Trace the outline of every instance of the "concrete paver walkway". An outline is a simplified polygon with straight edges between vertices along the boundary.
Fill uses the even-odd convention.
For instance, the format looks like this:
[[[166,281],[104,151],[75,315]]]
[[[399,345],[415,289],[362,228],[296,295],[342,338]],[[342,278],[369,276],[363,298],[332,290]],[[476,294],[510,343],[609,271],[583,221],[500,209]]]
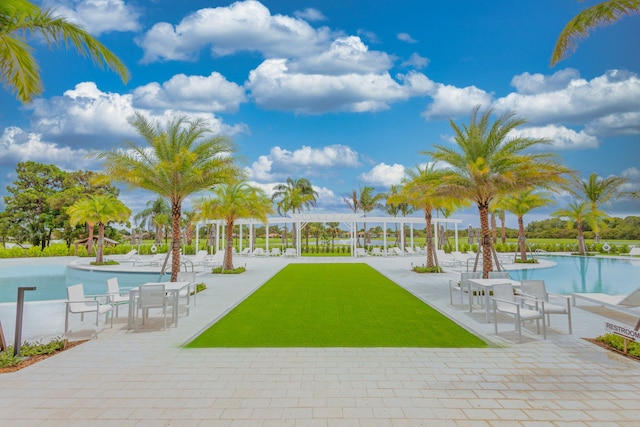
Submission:
[[[484,322],[484,313],[472,313],[449,305],[448,280],[457,274],[421,275],[410,272],[410,265],[416,258],[360,258],[445,314],[494,343],[495,347],[480,349],[369,348],[206,349],[184,349],[179,346],[207,326],[267,280],[288,262],[354,262],[336,258],[270,259],[246,258],[248,272],[239,276],[205,276],[208,290],[200,294],[188,317],[181,317],[179,327],[129,332],[122,317],[113,329],[105,328],[97,338],[18,372],[0,375],[0,424],[38,426],[351,426],[638,426],[640,419],[639,363],[606,351],[582,339],[602,334],[604,318],[580,307],[574,310],[574,335],[567,335],[565,318],[554,319],[547,341],[526,327],[522,344],[515,343],[516,333],[508,332],[495,336],[492,325]]]

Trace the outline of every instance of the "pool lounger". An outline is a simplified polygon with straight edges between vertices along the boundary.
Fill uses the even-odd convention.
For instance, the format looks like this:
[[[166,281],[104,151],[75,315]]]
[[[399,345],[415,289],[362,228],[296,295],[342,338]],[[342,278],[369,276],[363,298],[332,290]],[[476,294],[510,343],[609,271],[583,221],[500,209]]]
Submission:
[[[576,299],[584,300],[614,310],[624,313],[636,316],[640,316],[640,288],[638,288],[627,295],[612,295],[601,293],[573,293],[572,296],[573,305],[576,306]]]

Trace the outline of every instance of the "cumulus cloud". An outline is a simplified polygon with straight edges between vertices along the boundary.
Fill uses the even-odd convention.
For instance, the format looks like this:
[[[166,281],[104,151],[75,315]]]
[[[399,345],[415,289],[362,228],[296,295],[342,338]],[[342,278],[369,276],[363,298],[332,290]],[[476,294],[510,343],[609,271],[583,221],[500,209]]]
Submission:
[[[596,149],[600,143],[598,139],[594,136],[590,135],[583,131],[577,132],[564,126],[549,125],[538,127],[525,127],[514,130],[509,136],[514,137],[541,138],[545,138],[550,141],[550,145],[543,145],[538,148],[548,150],[550,147],[556,150],[591,149]]]
[[[154,82],[136,88],[133,93],[133,104],[135,108],[160,109],[177,109],[189,111],[236,112],[240,104],[246,101],[244,88],[232,82],[227,81],[219,72],[213,72],[208,76],[189,76],[182,74],[175,75],[169,80],[161,84]]]
[[[401,65],[405,67],[412,67],[417,69],[421,69],[425,68],[428,64],[429,63],[429,59],[421,56],[417,53],[413,53],[409,59],[403,62],[402,63]]]
[[[265,61],[250,73],[247,85],[256,103],[264,108],[279,110],[291,110],[301,113],[317,114],[332,111],[363,112],[381,111],[389,108],[390,103],[407,99],[412,96],[425,94],[425,86],[430,81],[424,76],[418,76],[413,72],[405,76],[400,76],[401,82],[394,80],[388,73],[376,74],[357,74],[353,73],[334,76],[319,74],[307,74],[295,73],[290,70],[287,61],[274,59]]]
[[[592,131],[607,133],[607,125],[613,125],[617,134],[635,133],[638,126],[637,113],[640,109],[640,80],[637,74],[618,70],[612,70],[589,81],[578,77],[576,70],[564,70],[549,76],[523,74],[514,78],[516,88],[520,91],[496,100],[494,106],[497,112],[512,111],[525,118],[532,124],[563,123],[587,123],[594,121]],[[624,120],[618,119],[619,115],[633,113]]]
[[[41,134],[28,132],[18,127],[9,127],[4,129],[2,136],[0,136],[0,147],[2,148],[0,156],[0,166],[14,166],[18,163],[24,161],[32,161],[49,164],[53,163],[62,169],[70,170],[87,169],[96,169],[98,162],[86,159],[86,155],[90,152],[87,150],[61,146],[55,143],[44,141]]]
[[[42,5],[46,8],[53,8],[56,15],[60,15],[65,17],[70,21],[82,26],[90,33],[94,35],[99,35],[106,32],[117,31],[121,32],[138,31],[141,27],[139,22],[140,14],[137,8],[124,2],[124,0],[45,0]]]
[[[438,120],[463,116],[468,115],[473,108],[477,105],[485,107],[491,105],[493,95],[475,86],[470,86],[463,88],[437,83],[434,87],[429,95],[433,98],[433,103],[429,105],[422,115],[426,120]]]
[[[417,41],[409,34],[405,32],[400,32],[402,33],[397,34],[397,39],[404,42],[412,44],[417,43]]]
[[[331,169],[344,168],[354,168],[359,166],[359,157],[357,152],[346,146],[340,145],[331,145],[317,148],[305,146],[293,151],[284,149],[278,146],[273,147],[268,155],[261,155],[246,171],[251,179],[262,181],[269,181],[277,179],[285,179],[293,174],[300,174],[306,176],[331,175]]]
[[[306,9],[299,11],[294,12],[294,16],[307,21],[322,21],[328,19],[319,10],[312,8],[306,8]]]
[[[365,183],[380,186],[390,187],[392,185],[396,185],[401,183],[401,181],[405,175],[405,166],[398,164],[388,165],[385,163],[381,163],[374,166],[371,170],[360,175],[359,179]]]
[[[270,11],[258,1],[249,0],[241,2],[236,2],[226,7],[207,8],[199,10],[186,17],[177,26],[164,22],[155,24],[152,28],[137,40],[138,45],[145,51],[142,62],[152,62],[160,60],[193,60],[202,48],[210,46],[212,53],[219,56],[231,54],[240,51],[260,52],[266,57],[287,57],[305,55],[312,51],[316,51],[330,39],[330,32],[325,28],[315,29],[302,19],[281,15],[271,15]]]
[[[197,112],[173,109],[168,105],[163,109],[147,110],[133,107],[134,94],[120,94],[101,91],[94,82],[84,82],[76,85],[74,89],[64,92],[63,96],[36,100],[29,108],[33,109],[31,120],[33,129],[51,140],[86,147],[102,147],[105,143],[112,144],[124,138],[132,138],[137,136],[136,130],[126,121],[138,110],[150,120],[165,123],[178,115],[187,115],[192,118],[202,118],[208,121],[212,133],[230,136],[247,131],[246,126],[241,124],[231,126],[224,123],[212,114],[207,112]],[[138,99],[141,99],[140,92],[148,94],[148,85],[138,93]]]

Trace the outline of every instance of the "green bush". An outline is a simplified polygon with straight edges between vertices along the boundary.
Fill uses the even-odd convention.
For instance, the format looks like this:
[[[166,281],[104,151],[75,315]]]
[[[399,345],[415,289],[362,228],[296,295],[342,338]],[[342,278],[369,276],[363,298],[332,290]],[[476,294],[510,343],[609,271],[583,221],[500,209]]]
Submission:
[[[596,341],[601,342],[617,350],[622,351],[624,350],[624,338],[615,334],[610,333],[596,338]],[[640,343],[631,341],[629,341],[627,347],[629,355],[636,357],[640,357]]]
[[[26,342],[22,344],[20,353],[21,357],[16,357],[13,355],[14,351],[14,346],[8,346],[5,351],[0,353],[0,368],[15,366],[21,362],[23,357],[51,354],[64,349],[66,345],[66,341],[61,339],[56,339],[46,344],[38,343],[40,342],[32,343]]]

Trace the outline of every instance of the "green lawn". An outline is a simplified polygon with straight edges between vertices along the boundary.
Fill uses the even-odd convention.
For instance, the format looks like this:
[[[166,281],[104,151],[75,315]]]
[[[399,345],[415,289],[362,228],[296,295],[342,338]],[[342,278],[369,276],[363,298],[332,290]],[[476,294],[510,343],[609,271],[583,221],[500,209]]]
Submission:
[[[486,343],[451,321],[388,279],[366,264],[292,264],[285,268],[229,313],[186,346],[191,348],[212,347],[455,347],[487,347]]]

